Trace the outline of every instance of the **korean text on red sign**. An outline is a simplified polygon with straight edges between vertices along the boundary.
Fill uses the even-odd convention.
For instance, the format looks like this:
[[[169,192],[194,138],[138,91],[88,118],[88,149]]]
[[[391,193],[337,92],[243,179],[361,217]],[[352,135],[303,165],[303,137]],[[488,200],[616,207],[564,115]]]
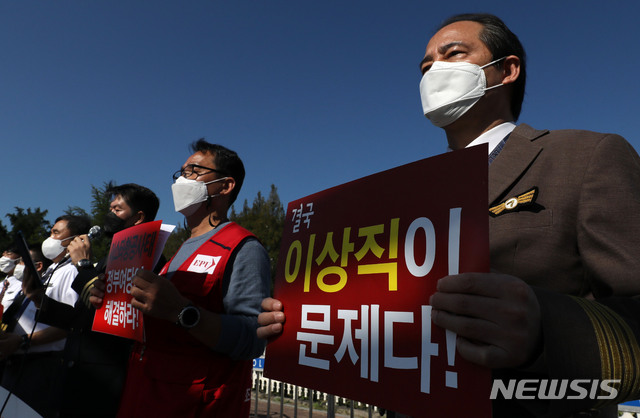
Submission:
[[[275,297],[283,301],[287,320],[282,335],[267,347],[265,372],[267,376],[415,416],[448,416],[454,402],[457,413],[477,417],[490,417],[490,372],[459,357],[456,352],[455,334],[432,325],[429,298],[434,292],[438,278],[461,272],[489,272],[487,196],[487,147],[480,146],[423,160],[360,179],[290,203],[287,212],[276,278]]]
[[[106,294],[101,308],[97,310],[94,317],[93,330],[142,341],[142,314],[136,309],[131,306],[131,297],[130,292],[133,278],[140,268],[152,270],[157,243],[162,221],[155,221],[128,228],[114,235],[110,248],[105,275]]]

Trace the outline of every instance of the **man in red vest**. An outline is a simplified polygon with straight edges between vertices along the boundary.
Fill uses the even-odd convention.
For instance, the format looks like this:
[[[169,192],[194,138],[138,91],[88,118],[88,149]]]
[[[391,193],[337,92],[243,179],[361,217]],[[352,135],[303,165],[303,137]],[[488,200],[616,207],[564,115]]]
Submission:
[[[132,305],[144,313],[145,341],[134,346],[130,361],[126,384],[118,416],[123,417],[157,416],[170,417],[249,417],[252,359],[263,352],[264,342],[256,337],[257,321],[261,300],[269,295],[270,277],[269,259],[266,250],[250,232],[228,220],[227,213],[242,185],[245,173],[243,164],[236,153],[222,146],[208,143],[202,139],[192,145],[193,154],[174,175],[175,182],[172,186],[175,208],[185,216],[191,235],[158,275],[142,270],[133,278]],[[102,291],[93,291],[92,303],[101,303]]]

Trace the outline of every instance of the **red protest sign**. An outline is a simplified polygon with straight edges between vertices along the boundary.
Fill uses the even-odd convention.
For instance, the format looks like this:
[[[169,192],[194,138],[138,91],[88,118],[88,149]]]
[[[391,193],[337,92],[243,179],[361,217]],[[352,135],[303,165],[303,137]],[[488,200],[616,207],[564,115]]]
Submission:
[[[163,221],[155,221],[137,225],[126,229],[114,235],[110,248],[105,275],[106,294],[101,308],[96,311],[93,324],[92,330],[111,334],[142,341],[142,316],[139,311],[131,306],[131,298],[130,294],[132,279],[140,268],[152,271],[156,246],[160,229]]]
[[[487,197],[487,148],[480,146],[423,160],[366,177],[292,202],[288,206],[276,278],[275,297],[283,301],[287,321],[282,335],[266,347],[265,376],[353,399],[414,416],[449,417],[453,407],[460,416],[490,417],[490,371],[465,361],[455,351],[455,335],[432,325],[429,299],[440,277],[461,272],[489,272]]]

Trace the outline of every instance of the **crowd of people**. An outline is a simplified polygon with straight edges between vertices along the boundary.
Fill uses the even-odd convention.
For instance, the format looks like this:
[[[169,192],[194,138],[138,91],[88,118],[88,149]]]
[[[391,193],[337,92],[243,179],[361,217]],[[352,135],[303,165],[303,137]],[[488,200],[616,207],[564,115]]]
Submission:
[[[0,259],[0,270],[6,275],[2,289],[3,332],[0,338],[0,359],[3,363],[2,386],[44,417],[248,416],[251,360],[263,353],[265,341],[258,338],[256,331],[261,300],[270,294],[270,267],[267,253],[253,234],[228,219],[227,212],[239,193],[245,175],[243,163],[235,152],[201,139],[192,145],[193,153],[175,174],[172,189],[176,211],[183,213],[191,234],[171,260],[160,259],[154,271],[139,270],[132,281],[131,305],[144,314],[144,340],[137,342],[109,334],[92,331],[93,315],[104,299],[106,259],[94,260],[92,256],[89,218],[67,214],[56,219],[49,238],[29,249],[37,272],[30,272],[16,247],[7,248]],[[155,220],[160,200],[147,188],[133,183],[108,187],[107,194],[111,196],[110,210],[102,227],[108,237],[133,226]],[[203,259],[215,260],[214,266],[203,272],[199,267]]]
[[[457,352],[468,361],[493,369],[495,378],[524,379],[533,377],[618,381],[616,399],[497,400],[492,408],[495,417],[617,416],[616,402],[640,397],[639,301],[640,281],[635,276],[640,266],[640,157],[619,135],[572,130],[561,131],[537,130],[525,124],[516,125],[525,93],[526,55],[518,38],[497,16],[467,13],[447,19],[429,41],[420,68],[423,74],[420,89],[424,115],[444,131],[451,150],[488,143],[491,274],[466,273],[442,278],[431,300],[434,324],[457,333]],[[268,339],[275,338],[286,328],[283,302],[269,298],[269,258],[256,237],[226,217],[242,185],[245,171],[238,155],[224,147],[201,140],[193,144],[193,153],[174,175],[173,192],[175,209],[183,214],[192,235],[171,259],[154,271],[140,270],[133,279],[132,306],[144,313],[145,337],[141,344],[90,331],[90,319],[104,297],[104,260],[92,260],[87,219],[70,215],[57,218],[49,238],[30,251],[38,273],[26,271],[15,248],[6,248],[0,261],[0,270],[8,275],[2,289],[4,331],[0,340],[0,358],[4,363],[2,383],[43,416],[106,416],[247,417],[250,404],[250,359],[261,354]],[[152,191],[132,183],[112,188],[111,212],[103,228],[110,234],[154,219],[159,203]],[[201,259],[215,260],[215,267],[203,273],[196,266]],[[518,205],[518,196],[532,192],[529,204]]]

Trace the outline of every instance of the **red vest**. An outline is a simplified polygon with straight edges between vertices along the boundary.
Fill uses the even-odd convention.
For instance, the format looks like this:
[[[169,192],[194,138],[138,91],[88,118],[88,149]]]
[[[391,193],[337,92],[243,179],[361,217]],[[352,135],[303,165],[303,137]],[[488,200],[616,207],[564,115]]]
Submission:
[[[144,316],[145,344],[136,344],[130,358],[127,378],[118,417],[248,417],[251,403],[251,361],[234,361],[227,356],[215,352],[201,343],[186,331],[173,323]],[[226,265],[235,248],[245,239],[254,235],[234,222],[225,226],[188,258],[172,276],[171,281],[182,294],[196,305],[213,312],[223,313],[222,281]],[[203,261],[216,263],[205,272],[193,272],[193,270],[202,270]],[[165,275],[171,260],[159,274]]]

